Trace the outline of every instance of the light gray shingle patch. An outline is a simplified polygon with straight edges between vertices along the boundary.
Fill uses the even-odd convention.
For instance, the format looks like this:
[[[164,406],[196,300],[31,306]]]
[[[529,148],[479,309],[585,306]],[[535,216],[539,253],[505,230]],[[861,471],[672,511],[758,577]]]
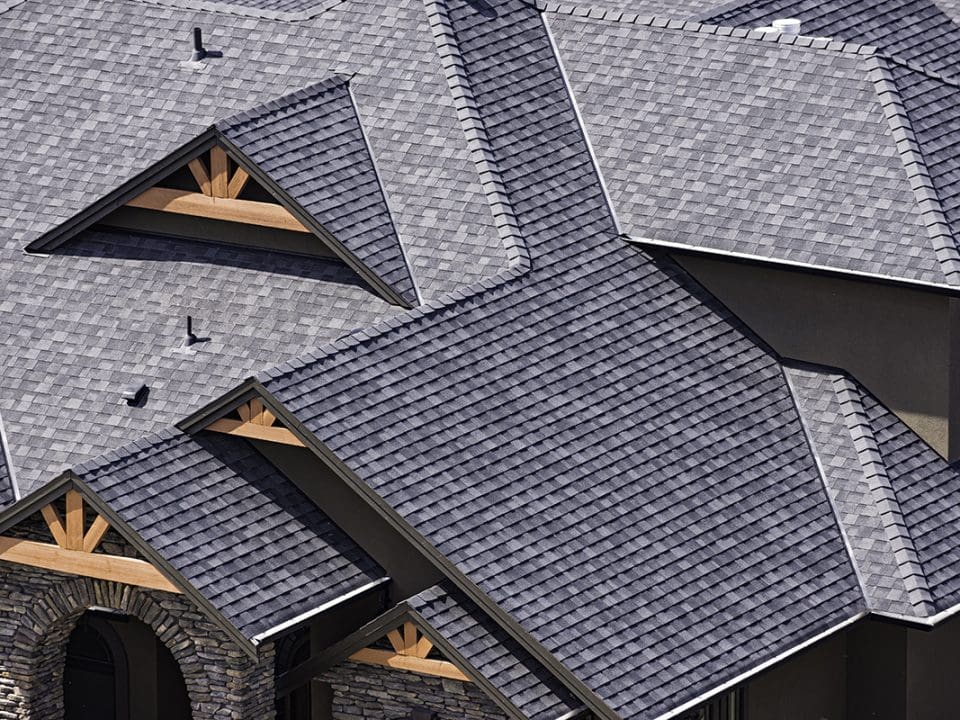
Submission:
[[[299,22],[309,20],[317,17],[346,0],[134,0],[139,2],[176,8],[191,11],[204,11],[229,14],[289,22]]]
[[[0,407],[21,486],[27,491],[70,464],[167,425],[214,398],[262,367],[397,312],[368,288],[343,263],[228,246],[123,233],[88,231],[49,257],[23,256],[0,272],[6,292],[0,305]],[[150,386],[144,407],[130,407],[119,397],[122,387],[138,380]],[[196,334],[210,340],[196,344],[192,355],[182,350],[188,313],[194,317]]]
[[[380,330],[335,344],[262,376],[265,384],[325,444],[532,636],[621,717],[655,718],[860,612],[865,605],[778,363],[744,336],[733,318],[671,266],[624,247],[615,232],[540,18],[526,2],[497,2],[493,12],[456,0],[446,3],[451,40],[466,72],[500,175],[532,259],[530,272]],[[735,513],[738,522],[717,522]]]
[[[624,231],[652,240],[831,269],[943,284],[954,267],[940,265],[923,212],[917,201],[873,83],[861,48],[815,49],[749,37],[731,37],[720,29],[688,24],[686,30],[552,14],[549,21]]]
[[[761,0],[757,2],[732,3],[720,8],[703,12],[699,19],[715,24],[754,27],[764,26],[779,17],[793,17],[801,20],[801,32],[806,35],[828,37],[878,46],[886,55],[899,57],[937,72],[956,76],[960,50],[960,26],[932,0],[807,0]]]
[[[396,231],[345,80],[334,77],[217,122],[216,127],[292,199],[313,217],[355,256],[390,286],[411,305],[417,304],[417,296]]]
[[[220,119],[304,87],[336,72],[352,77],[351,86],[381,174],[399,234],[407,244],[414,272],[428,298],[496,273],[506,265],[505,252],[494,228],[444,76],[426,15],[420,1],[340,3],[315,20],[295,24],[126,2],[88,1],[64,6],[29,1],[0,16],[0,57],[5,71],[0,81],[0,202],[7,209],[0,221],[0,241],[15,251],[162,159]],[[205,25],[204,45],[225,54],[194,69],[183,64],[191,52],[190,29]]]
[[[580,702],[518,643],[463,594],[449,583],[445,582],[407,600],[407,604],[434,629],[510,702],[530,720],[555,720],[581,706]]]
[[[248,639],[385,576],[383,570],[271,464],[242,439],[218,434],[205,434],[192,438],[170,430],[141,440],[126,453],[114,454],[111,459],[76,468],[79,475],[138,535],[177,570]]]
[[[900,536],[889,531],[892,521],[890,508],[881,509],[881,503],[890,503],[889,493],[884,494],[880,476],[885,476],[885,469],[877,462],[875,446],[869,448],[869,428],[865,430],[857,392],[843,376],[823,369],[804,366],[785,367],[814,451],[818,455],[826,484],[851,547],[871,609],[905,615],[925,615],[929,610],[929,594],[914,603],[901,567],[897,564],[894,543]],[[858,439],[854,440],[852,431],[857,431]]]

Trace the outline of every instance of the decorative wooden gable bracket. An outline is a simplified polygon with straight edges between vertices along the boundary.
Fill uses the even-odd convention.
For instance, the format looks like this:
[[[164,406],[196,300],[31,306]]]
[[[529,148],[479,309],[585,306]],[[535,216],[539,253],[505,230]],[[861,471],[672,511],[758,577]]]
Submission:
[[[432,642],[420,633],[417,627],[411,622],[405,622],[400,629],[391,630],[386,636],[392,647],[393,651],[370,647],[364,648],[350,655],[349,659],[356,662],[383,666],[410,671],[421,674],[469,682],[470,678],[449,661],[427,657],[433,647]]]
[[[82,496],[76,489],[66,492],[66,524],[62,521],[58,510],[51,504],[42,507],[41,512],[56,545],[0,535],[0,559],[19,564],[175,593],[181,592],[150,563],[137,559],[94,552],[110,527],[109,522],[98,514],[88,529],[84,530],[84,505]]]
[[[206,426],[207,430],[256,439],[303,447],[303,443],[287,428],[276,424],[276,417],[266,408],[260,398],[254,398],[248,402],[237,407],[235,411],[236,417],[221,418]]]
[[[189,161],[188,167],[199,188],[199,192],[156,186],[145,191],[127,203],[131,207],[253,225],[290,231],[307,233],[311,232],[281,205],[273,203],[238,199],[249,178],[248,172],[238,165],[230,177],[228,155],[222,147],[214,146],[209,153],[209,166],[199,157]]]

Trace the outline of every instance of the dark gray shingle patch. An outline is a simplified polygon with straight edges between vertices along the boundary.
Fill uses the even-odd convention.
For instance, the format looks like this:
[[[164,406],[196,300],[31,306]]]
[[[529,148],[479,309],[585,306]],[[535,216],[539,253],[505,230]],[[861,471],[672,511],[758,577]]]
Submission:
[[[788,368],[803,413],[824,468],[826,480],[846,528],[873,610],[922,619],[952,608],[960,601],[958,533],[960,486],[960,472],[948,464],[861,385],[842,372],[805,366]]]
[[[243,439],[209,433],[194,437],[167,432],[144,440],[122,460],[115,453],[112,461],[77,468],[79,476],[148,544],[186,578],[230,622],[248,639],[385,576],[381,568],[289,481]]]
[[[778,364],[743,335],[732,316],[686,285],[686,275],[622,246],[614,230],[540,19],[529,4],[498,2],[494,18],[465,3],[448,2],[449,28],[471,86],[501,177],[533,260],[528,274],[316,353],[264,376],[267,386],[345,462],[503,609],[622,717],[655,717],[856,614],[864,602]]]
[[[954,283],[956,249],[948,230],[932,222],[924,210],[932,201],[915,193],[871,73],[870,57],[851,52],[812,49],[752,38],[714,34],[710,28],[686,30],[551,14],[549,20],[614,204],[626,232],[651,240],[843,271],[941,284]]]
[[[580,702],[521,646],[461,592],[448,583],[429,589],[407,600],[407,604],[448,642],[485,678],[530,720],[555,720],[581,706]]]
[[[817,368],[800,366],[786,368],[815,453],[819,456],[824,479],[851,547],[871,609],[905,615],[927,614],[923,603],[913,603],[903,574],[895,559],[893,543],[897,528],[892,526],[889,508],[882,509],[883,490],[877,470],[883,474],[883,468],[872,468],[869,476],[865,459],[874,449],[861,431],[856,442],[851,433],[852,429],[862,427],[862,412],[858,412],[858,399],[849,396],[857,391],[846,386],[850,381],[841,375]]]
[[[412,305],[417,304],[418,299],[388,207],[345,80],[333,78],[217,122],[217,128],[280,187],[361,261]]]

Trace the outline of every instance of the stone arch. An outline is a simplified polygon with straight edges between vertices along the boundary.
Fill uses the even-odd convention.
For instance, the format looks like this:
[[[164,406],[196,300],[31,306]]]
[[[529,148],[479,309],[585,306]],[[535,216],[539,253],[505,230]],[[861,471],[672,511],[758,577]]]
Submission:
[[[21,658],[14,658],[14,664],[27,669],[21,688],[25,720],[35,720],[64,717],[63,676],[67,641],[80,616],[91,607],[101,607],[128,614],[148,625],[173,656],[180,668],[191,704],[194,720],[203,720],[214,717],[209,706],[204,700],[210,696],[209,679],[198,656],[195,637],[177,620],[181,609],[176,606],[187,604],[180,596],[170,595],[169,600],[153,597],[159,593],[116,583],[81,577],[68,577],[53,585],[42,595],[31,598],[14,641],[14,651]],[[229,712],[216,717],[232,717]]]

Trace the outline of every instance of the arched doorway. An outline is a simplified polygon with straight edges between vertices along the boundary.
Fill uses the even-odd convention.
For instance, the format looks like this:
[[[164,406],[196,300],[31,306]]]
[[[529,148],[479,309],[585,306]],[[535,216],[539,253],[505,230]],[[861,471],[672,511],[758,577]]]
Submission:
[[[80,616],[67,642],[63,681],[65,720],[191,720],[190,704],[182,674],[174,658],[148,625],[130,616],[109,612],[87,611]]]

